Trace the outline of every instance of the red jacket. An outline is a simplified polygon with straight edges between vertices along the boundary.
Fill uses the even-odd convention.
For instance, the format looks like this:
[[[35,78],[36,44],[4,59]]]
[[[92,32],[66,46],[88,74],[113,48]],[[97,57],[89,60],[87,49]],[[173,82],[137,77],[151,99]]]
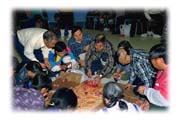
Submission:
[[[158,71],[155,84],[154,89],[160,91],[161,95],[166,99],[168,100],[168,67],[163,71]]]

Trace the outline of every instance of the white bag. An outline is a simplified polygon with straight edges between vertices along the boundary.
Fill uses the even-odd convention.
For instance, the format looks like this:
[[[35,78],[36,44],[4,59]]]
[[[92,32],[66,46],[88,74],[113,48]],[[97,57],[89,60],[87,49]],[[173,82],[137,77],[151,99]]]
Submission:
[[[120,25],[120,32],[121,34],[126,36],[129,37],[130,36],[131,24],[122,24],[124,25]]]

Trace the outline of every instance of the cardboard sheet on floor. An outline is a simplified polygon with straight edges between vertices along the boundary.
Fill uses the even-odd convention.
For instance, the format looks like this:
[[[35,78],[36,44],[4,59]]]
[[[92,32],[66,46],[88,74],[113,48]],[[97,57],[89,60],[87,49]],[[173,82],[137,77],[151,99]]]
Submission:
[[[81,79],[82,75],[77,73],[69,72],[61,72],[59,79],[58,77],[57,80],[53,81],[53,89],[57,89],[63,87],[68,87],[69,88],[74,87],[80,84]],[[63,79],[66,81],[61,80]]]

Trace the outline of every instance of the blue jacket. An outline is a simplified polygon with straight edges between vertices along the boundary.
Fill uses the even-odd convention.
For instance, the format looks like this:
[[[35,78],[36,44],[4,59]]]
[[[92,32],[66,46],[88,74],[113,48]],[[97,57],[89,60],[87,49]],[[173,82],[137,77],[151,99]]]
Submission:
[[[50,63],[51,67],[52,68],[57,65],[61,65],[62,61],[64,56],[62,57],[57,61],[55,61],[56,55],[55,57],[55,52],[56,51],[52,50],[49,52],[48,59]],[[73,56],[72,52],[68,52],[65,56],[68,54],[72,59],[75,59],[74,54]]]

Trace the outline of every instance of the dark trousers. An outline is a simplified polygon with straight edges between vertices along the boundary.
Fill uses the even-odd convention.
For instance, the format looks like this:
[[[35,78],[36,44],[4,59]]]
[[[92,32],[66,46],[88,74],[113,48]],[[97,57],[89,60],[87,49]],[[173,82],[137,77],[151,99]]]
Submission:
[[[93,75],[97,72],[101,71],[104,67],[102,63],[100,62],[102,61],[106,61],[108,59],[109,55],[106,53],[102,53],[99,59],[97,59],[93,61],[92,60],[91,70]]]
[[[23,62],[24,64],[30,61],[31,61],[31,60],[27,58],[24,54],[24,47],[19,41],[18,37],[16,36],[14,36],[13,41],[14,39],[13,43],[13,47],[16,49],[22,60],[22,64]],[[43,55],[41,49],[36,49],[38,50],[34,50],[34,54],[36,58],[37,59],[41,62],[43,63],[44,61]]]
[[[103,65],[101,63],[100,59],[92,61],[91,69],[92,73],[92,75],[95,75],[95,73],[101,71],[103,69]]]
[[[165,15],[161,14],[154,14],[156,15],[151,14],[150,15],[154,21],[154,22],[150,24],[150,28],[149,29],[151,30],[156,34],[162,35],[163,28],[166,21],[166,19]]]

